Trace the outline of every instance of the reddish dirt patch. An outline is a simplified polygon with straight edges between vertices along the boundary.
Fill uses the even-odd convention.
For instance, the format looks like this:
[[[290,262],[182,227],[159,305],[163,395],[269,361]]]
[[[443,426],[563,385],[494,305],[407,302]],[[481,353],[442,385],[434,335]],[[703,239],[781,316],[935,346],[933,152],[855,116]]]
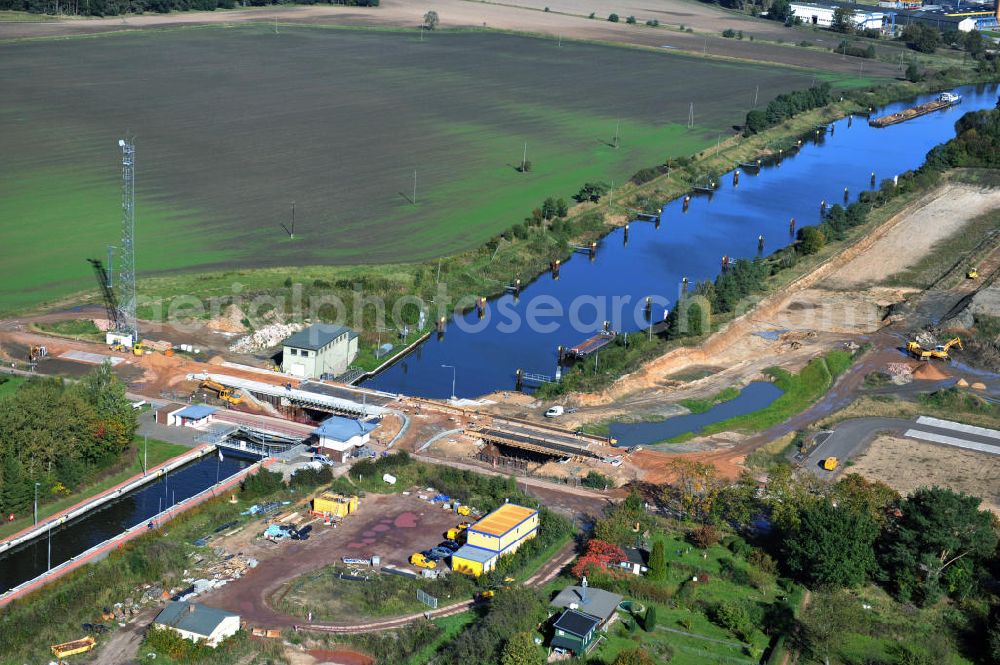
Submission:
[[[343,649],[337,650],[329,650],[313,649],[306,652],[317,660],[319,665],[327,663],[338,665],[373,665],[374,659],[367,655],[357,652]]]
[[[417,516],[411,512],[405,512],[398,515],[394,521],[394,526],[398,528],[415,528],[417,525]]]

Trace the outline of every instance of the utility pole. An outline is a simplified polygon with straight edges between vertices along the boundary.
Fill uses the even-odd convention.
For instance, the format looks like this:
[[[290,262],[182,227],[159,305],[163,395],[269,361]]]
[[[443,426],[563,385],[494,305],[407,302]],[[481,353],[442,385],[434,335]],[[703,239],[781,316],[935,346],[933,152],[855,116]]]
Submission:
[[[33,513],[34,517],[34,525],[37,525],[38,519],[38,490],[40,486],[40,482],[34,482],[35,489],[34,496],[34,509]]]
[[[417,186],[417,171],[418,170],[414,169],[413,182],[413,189],[412,204],[416,206]]]
[[[525,141],[523,149],[523,153],[521,165],[521,172],[523,173],[525,172],[526,158],[526,152],[527,144]]]
[[[278,34],[278,19],[276,15],[274,18],[274,34]]]
[[[755,88],[755,92],[754,97],[753,106],[755,109],[758,103],[759,87],[759,83]]]
[[[620,143],[620,117],[617,121],[616,126],[614,142],[614,148],[618,150]]]
[[[144,446],[143,469],[143,475],[145,476],[148,470],[148,436],[144,436]]]

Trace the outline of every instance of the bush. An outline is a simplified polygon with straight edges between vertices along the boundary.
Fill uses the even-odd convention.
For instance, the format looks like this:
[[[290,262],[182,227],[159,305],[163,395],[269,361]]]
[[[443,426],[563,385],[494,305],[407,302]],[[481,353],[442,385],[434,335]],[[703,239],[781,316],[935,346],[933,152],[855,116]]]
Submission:
[[[718,544],[721,537],[718,530],[715,526],[706,524],[699,527],[690,532],[690,536],[691,542],[701,549],[707,549]]]
[[[627,24],[632,25],[636,24],[637,22],[636,18],[634,16],[631,16],[627,17],[626,22]]]
[[[282,474],[275,473],[263,469],[245,478],[241,486],[241,491],[245,497],[250,499],[274,493],[285,488]]]
[[[619,16],[615,13],[613,13],[609,15],[607,21],[615,23],[619,22]]]
[[[656,606],[650,605],[646,610],[643,621],[643,628],[646,632],[650,632],[655,629],[657,622]]]
[[[725,38],[735,38],[736,34],[736,31],[732,29],[728,28],[722,32],[722,36]]]
[[[819,227],[813,226],[807,226],[798,230],[798,247],[800,252],[804,255],[809,255],[814,254],[821,250],[826,243],[826,239],[824,234]]]
[[[752,635],[753,627],[749,611],[743,601],[727,600],[720,603],[713,608],[712,617],[713,622],[730,632],[741,640],[746,641]]]
[[[657,19],[653,19],[651,20],[647,20],[646,22],[646,26],[653,27],[658,27],[659,23]]]
[[[582,481],[582,484],[586,487],[597,489],[603,489],[614,488],[616,485],[615,480],[596,471],[591,470]]]

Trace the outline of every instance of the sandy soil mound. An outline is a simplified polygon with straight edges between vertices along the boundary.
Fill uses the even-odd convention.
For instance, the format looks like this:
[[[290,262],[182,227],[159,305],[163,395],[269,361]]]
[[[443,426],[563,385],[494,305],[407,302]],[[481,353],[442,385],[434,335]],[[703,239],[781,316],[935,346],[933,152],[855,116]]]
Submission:
[[[931,362],[923,362],[912,374],[914,379],[934,381],[943,380],[949,378],[948,374],[944,372]]]

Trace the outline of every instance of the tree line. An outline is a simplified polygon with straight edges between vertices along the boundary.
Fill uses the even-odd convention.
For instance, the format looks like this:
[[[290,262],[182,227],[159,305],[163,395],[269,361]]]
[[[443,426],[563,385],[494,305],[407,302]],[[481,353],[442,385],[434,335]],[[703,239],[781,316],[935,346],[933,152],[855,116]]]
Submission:
[[[0,10],[13,10],[40,14],[92,16],[115,16],[150,12],[155,13],[167,13],[173,11],[213,11],[217,9],[230,9],[247,6],[262,6],[287,4],[281,0],[244,0],[240,2],[236,0],[0,0]],[[297,0],[297,4],[334,4],[363,7],[378,7],[380,0]]]
[[[744,132],[748,136],[753,135],[778,124],[800,113],[828,105],[832,100],[832,88],[828,82],[802,90],[794,91],[777,96],[763,109],[753,109],[747,113]]]
[[[0,401],[0,513],[16,513],[31,508],[35,492],[35,483],[40,483],[39,496],[45,497],[69,492],[93,474],[120,461],[132,443],[138,423],[136,413],[125,394],[125,386],[113,373],[110,364],[105,363],[75,384],[68,384],[60,379],[33,379],[25,383],[12,395]]]

